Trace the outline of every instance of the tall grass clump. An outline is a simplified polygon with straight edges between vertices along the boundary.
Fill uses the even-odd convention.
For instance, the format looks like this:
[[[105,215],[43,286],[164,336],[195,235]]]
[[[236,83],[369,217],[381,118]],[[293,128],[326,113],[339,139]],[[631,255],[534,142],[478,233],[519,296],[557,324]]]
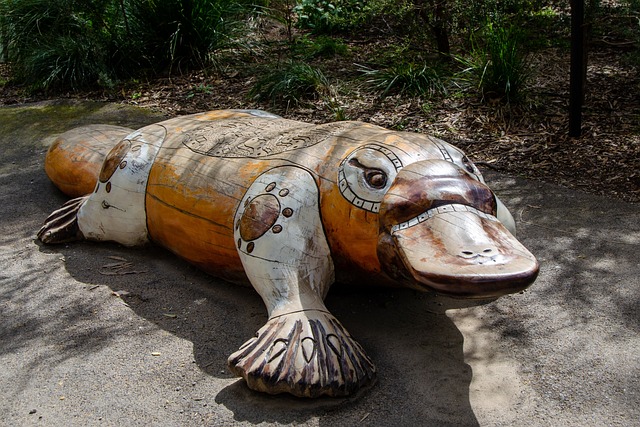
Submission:
[[[101,77],[108,78],[107,62],[108,56],[105,47],[109,39],[109,29],[104,22],[109,18],[101,16],[105,9],[95,2],[77,2],[61,0],[7,0],[0,2],[0,13],[3,17],[2,34],[6,49],[7,60],[11,63],[18,79],[33,87],[54,87],[62,85],[77,87],[95,82]]]
[[[251,90],[249,96],[260,101],[269,101],[274,104],[296,105],[305,100],[316,99],[329,93],[330,87],[327,79],[321,70],[304,63],[292,62],[282,68],[271,70],[258,80]]]
[[[517,100],[521,97],[523,89],[530,74],[530,70],[526,60],[526,56],[521,46],[522,32],[514,26],[505,26],[489,23],[483,32],[481,43],[474,43],[473,49],[468,57],[460,57],[456,59],[465,67],[460,76],[465,80],[476,84],[481,92],[483,99],[490,99],[503,98],[508,102]]]
[[[188,67],[204,67],[211,63],[214,53],[234,42],[249,6],[249,1],[215,0],[0,0],[0,36],[3,54],[12,65],[17,80],[35,89],[79,88],[90,85],[108,85],[116,79],[137,76],[144,72],[159,71],[178,65]]]
[[[137,53],[146,58],[148,62],[155,66],[174,65],[203,67],[211,63],[215,52],[236,43],[243,28],[243,20],[250,7],[250,3],[246,1],[214,0],[129,0],[127,9],[130,37],[139,39]]]
[[[361,66],[360,70],[365,77],[367,83],[380,92],[382,98],[392,94],[405,94],[411,96],[418,96],[431,97],[446,93],[446,88],[440,73],[436,68],[430,67],[425,64],[417,64],[409,62],[399,62],[383,68],[377,69]]]
[[[294,47],[296,52],[300,52],[305,58],[309,59],[321,57],[325,57],[346,56],[349,52],[349,48],[342,39],[328,36],[322,36],[312,37],[304,36],[299,39]]]

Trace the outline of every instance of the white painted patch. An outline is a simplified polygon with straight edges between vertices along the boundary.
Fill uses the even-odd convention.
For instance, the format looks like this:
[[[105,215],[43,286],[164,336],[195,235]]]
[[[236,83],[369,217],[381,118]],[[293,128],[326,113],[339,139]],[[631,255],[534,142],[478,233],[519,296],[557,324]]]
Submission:
[[[288,166],[273,169],[258,177],[247,191],[234,218],[234,235],[240,257],[245,271],[253,286],[262,297],[269,311],[269,316],[300,310],[315,308],[325,309],[322,301],[329,287],[334,282],[334,268],[329,248],[321,222],[319,204],[319,191],[316,183],[311,174],[302,168]],[[241,223],[243,216],[252,202],[256,204],[265,201],[279,210],[278,214],[269,216],[269,220],[264,222],[266,226],[258,227],[265,232],[246,241],[242,236]]]
[[[496,216],[501,223],[505,226],[514,237],[516,236],[516,228],[515,221],[512,215],[508,209],[501,201],[496,195],[495,198],[497,205],[497,212]]]
[[[146,223],[145,200],[146,187],[151,167],[166,135],[165,127],[153,125],[131,133],[124,139],[130,141],[130,148],[113,173],[105,182],[98,181],[94,192],[81,208],[78,213],[78,226],[87,240],[108,241],[114,241],[127,246],[133,246],[143,244],[148,241],[148,232]]]

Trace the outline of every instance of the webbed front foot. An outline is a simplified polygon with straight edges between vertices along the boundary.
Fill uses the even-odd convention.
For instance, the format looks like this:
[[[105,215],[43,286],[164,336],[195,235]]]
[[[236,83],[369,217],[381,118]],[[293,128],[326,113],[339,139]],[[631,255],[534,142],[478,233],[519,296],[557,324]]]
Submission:
[[[46,219],[44,224],[37,234],[38,239],[45,244],[58,244],[81,240],[83,239],[83,235],[79,228],[77,216],[80,209],[89,196],[83,196],[68,201],[60,208],[55,211]]]
[[[251,389],[272,394],[289,393],[299,397],[318,397],[324,395],[336,397],[351,395],[361,388],[374,384],[376,376],[376,368],[360,346],[350,335],[334,316],[327,312],[316,310],[305,310],[273,317],[258,331],[257,336],[248,341],[236,352],[229,357],[228,362],[229,369],[235,374],[244,378]]]

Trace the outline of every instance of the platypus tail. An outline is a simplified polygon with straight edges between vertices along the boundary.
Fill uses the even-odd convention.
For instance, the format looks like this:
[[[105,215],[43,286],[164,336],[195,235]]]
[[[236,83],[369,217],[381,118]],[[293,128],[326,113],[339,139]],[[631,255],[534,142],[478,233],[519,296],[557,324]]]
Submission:
[[[90,125],[69,130],[57,137],[48,150],[45,160],[45,170],[50,179],[62,192],[71,197],[77,197],[84,196],[93,192],[104,160],[109,151],[121,140],[134,130],[120,126],[104,125]]]
[[[105,158],[111,149],[121,140],[134,130],[128,128],[108,125],[91,125],[74,129],[66,132],[57,137],[48,150],[45,160],[45,171],[53,183],[64,193],[73,198],[59,209],[53,212],[47,219],[37,235],[40,240],[46,244],[64,243],[83,239],[83,235],[78,226],[77,217],[78,211],[88,197],[94,190]]]

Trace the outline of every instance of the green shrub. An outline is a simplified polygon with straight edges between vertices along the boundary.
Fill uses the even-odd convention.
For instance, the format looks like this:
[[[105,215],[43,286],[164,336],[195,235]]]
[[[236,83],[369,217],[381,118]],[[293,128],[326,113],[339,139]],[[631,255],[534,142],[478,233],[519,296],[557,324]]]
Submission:
[[[0,2],[0,13],[3,17],[3,38],[6,43],[6,57],[11,62],[18,79],[35,88],[47,88],[68,85],[74,88],[97,82],[100,76],[108,81],[107,53],[105,47],[109,39],[109,31],[96,3],[71,2],[62,0],[23,0]]]
[[[514,26],[506,26],[494,25],[489,23],[484,30],[482,43],[475,45],[473,50],[467,58],[457,57],[458,61],[466,68],[459,74],[463,79],[474,84],[481,90],[483,98],[505,98],[507,102],[517,100],[521,94],[530,72],[526,61],[526,57],[520,46],[520,40],[522,33]]]
[[[391,93],[406,94],[412,96],[420,96],[431,97],[437,95],[446,93],[446,88],[438,70],[429,67],[425,64],[418,64],[401,62],[381,69],[374,69],[361,66],[360,69],[366,79],[367,83],[371,84],[375,89],[381,91],[381,97],[385,97]]]
[[[300,0],[298,5],[294,9],[298,19],[298,25],[302,28],[311,29],[318,33],[328,33],[335,29],[335,21],[344,13],[340,5],[336,6],[335,1],[321,0]]]
[[[323,73],[318,69],[303,63],[292,62],[283,68],[270,71],[256,82],[249,95],[255,99],[262,101],[269,101],[273,103],[283,103],[287,105],[295,105],[304,100],[315,99],[328,93],[330,88],[327,80]]]
[[[239,19],[247,9],[247,3],[227,0],[129,0],[127,11],[131,36],[138,39],[138,47],[134,46],[134,50],[140,55],[147,57],[147,63],[163,65],[178,63],[202,67],[210,63],[212,53],[233,43],[240,27]]]
[[[108,70],[106,58],[99,45],[93,44],[89,40],[72,36],[63,36],[55,39],[50,42],[45,42],[32,50],[22,63],[18,73],[31,83],[33,88],[60,88],[66,85],[75,88],[101,83],[106,86],[112,81],[112,73]]]
[[[202,67],[210,63],[214,52],[234,41],[239,20],[248,7],[248,1],[210,0],[0,0],[0,38],[2,53],[11,64],[18,80],[36,89],[75,88],[88,85],[108,85],[116,79],[135,76],[149,69],[162,69],[175,64]]]
[[[348,54],[349,50],[347,46],[342,39],[326,36],[319,36],[314,38],[306,37],[306,36],[297,41],[296,50],[306,58],[328,57],[343,56]]]
[[[294,9],[297,19],[297,24],[300,28],[309,29],[318,34],[329,34],[347,31],[355,29],[361,29],[379,18],[383,18],[387,20],[396,20],[405,14],[409,8],[410,1],[376,0],[299,0],[298,4]]]

